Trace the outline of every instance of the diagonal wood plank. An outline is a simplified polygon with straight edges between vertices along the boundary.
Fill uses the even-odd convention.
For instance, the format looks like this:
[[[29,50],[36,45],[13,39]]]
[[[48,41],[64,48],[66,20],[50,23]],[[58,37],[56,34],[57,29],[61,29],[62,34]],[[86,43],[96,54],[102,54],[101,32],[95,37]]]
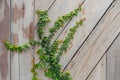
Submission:
[[[88,76],[87,80],[106,80],[106,55],[104,55],[102,59],[100,61],[96,66],[89,76]]]
[[[10,33],[9,35],[10,31],[10,23],[9,25],[10,21],[10,15],[9,17],[10,13],[10,1],[8,0],[0,0],[0,80],[10,80],[10,52],[8,52],[3,43],[4,40],[8,40],[9,42],[10,38]]]
[[[80,20],[81,16],[86,18],[86,22],[85,20],[84,25],[79,28],[74,37],[74,39],[70,45],[70,46],[67,52],[66,51],[61,60],[61,63],[63,66],[64,69],[65,67],[69,62],[74,55],[76,51],[77,51],[80,46],[81,48],[81,46],[84,42],[84,41],[93,29],[94,27],[100,19],[101,17],[107,9],[112,2],[114,0],[86,0],[85,4],[83,6],[84,12],[77,17],[72,20],[71,23],[69,23],[63,32],[59,37],[58,39],[63,40],[65,37],[67,33],[66,32],[72,27],[70,26],[74,26],[75,22]]]
[[[80,4],[85,0],[73,0],[75,1],[71,0],[70,1],[66,0],[56,0],[56,2],[52,5],[51,9],[49,9],[48,13],[51,20],[51,22],[46,25],[45,31],[46,31],[45,35],[48,35],[49,33],[49,32],[48,28],[52,27],[54,24],[54,23],[58,18],[59,17],[64,15],[65,14],[70,13],[68,12],[72,11],[80,6]],[[58,31],[54,37],[53,41],[54,40],[56,39],[56,37],[60,34],[58,33],[62,33],[60,32],[65,28],[66,24],[64,25],[63,26],[59,31],[58,29]]]
[[[12,3],[11,6],[12,6],[11,11],[11,21],[12,19],[11,28],[11,40],[13,44],[15,44],[20,45],[25,43],[29,41],[29,39],[32,39],[33,38],[32,34],[33,35],[34,17],[34,0],[12,0],[11,3]],[[32,59],[32,53],[34,53],[32,49],[28,50],[30,51],[26,51],[20,54],[16,53],[12,53],[11,56],[11,80],[31,80],[31,75],[32,77],[31,71],[32,63],[31,65]]]
[[[85,43],[79,50],[75,56],[66,69],[66,70],[70,70],[71,76],[72,74],[73,79],[78,80],[85,80],[86,78],[101,58],[105,52],[114,40],[120,31],[120,22],[119,24],[120,16],[120,1],[116,1],[115,4],[117,5],[112,5],[115,7],[111,7],[111,8],[104,17],[101,21],[100,24],[98,24],[96,28],[89,37],[86,41]]]
[[[53,5],[56,0],[35,0],[35,10],[38,10],[36,9],[41,10],[46,10],[50,9],[50,8],[52,5],[52,3]]]
[[[118,37],[109,49],[106,54],[107,54],[107,80],[119,80],[120,78],[120,69],[119,71],[120,67],[120,33]]]

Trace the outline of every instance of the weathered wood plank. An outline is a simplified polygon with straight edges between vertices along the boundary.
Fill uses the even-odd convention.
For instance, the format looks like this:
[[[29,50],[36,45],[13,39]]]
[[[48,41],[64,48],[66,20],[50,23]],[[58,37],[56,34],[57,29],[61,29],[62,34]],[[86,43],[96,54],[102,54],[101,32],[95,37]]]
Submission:
[[[36,0],[35,3],[35,10],[38,10],[36,9],[41,10],[47,10],[51,7],[54,2],[55,1],[57,0]]]
[[[23,44],[29,41],[29,39],[32,39],[33,38],[32,34],[33,35],[34,17],[34,0],[12,0],[12,7],[11,12],[12,10],[12,17],[11,15],[12,20],[11,27],[11,32],[12,42],[13,44],[17,44],[18,45]],[[35,52],[30,49],[29,51],[24,51],[20,54],[16,53],[12,53],[11,60],[11,80],[31,80],[32,75],[31,73],[32,61],[32,57],[33,59],[32,54]]]
[[[87,79],[88,80],[106,80],[106,55],[104,55],[104,56],[97,65],[94,69],[92,73],[91,73]]]
[[[9,42],[10,38],[10,34],[9,36],[10,30],[10,23],[9,25],[10,18],[9,20],[10,16],[9,18],[10,8],[10,4],[9,0],[0,0],[0,80],[10,80],[10,52],[8,52],[3,43],[4,40],[8,40]]]
[[[73,79],[78,80],[85,80],[86,78],[98,62],[101,58],[105,52],[114,40],[120,31],[120,22],[119,24],[120,16],[120,1],[116,1],[115,4],[117,5],[113,5],[111,8],[100,22],[95,29],[91,34],[83,45],[72,60],[66,69],[66,70],[70,70],[71,76],[72,74]]]
[[[107,53],[107,80],[120,80],[120,34],[118,37],[110,48],[107,52],[106,55]]]
[[[62,40],[64,39],[66,35],[68,30],[73,26],[75,25],[75,22],[80,20],[81,16],[86,18],[86,19],[83,26],[80,27],[76,33],[74,37],[74,39],[70,45],[70,46],[67,52],[66,51],[61,60],[61,62],[62,66],[63,64],[63,68],[67,65],[75,53],[83,43],[84,41],[92,30],[93,30],[94,27],[97,23],[106,10],[112,2],[114,0],[86,0],[85,5],[84,3],[83,8],[84,10],[82,14],[81,14],[77,17],[72,20],[71,23],[68,24],[68,25],[63,32],[59,37],[58,39]]]
[[[20,44],[24,44],[24,43],[29,41],[29,39],[33,39],[33,36],[34,32],[33,34],[34,20],[34,13],[35,15],[34,10],[34,4],[35,6],[34,1],[36,0],[21,0],[25,6],[22,7],[22,8],[24,12],[24,18],[23,16],[21,31],[19,33],[21,38],[19,38],[20,40]],[[32,65],[32,60],[34,52],[34,50],[31,50],[23,52],[20,56],[20,80],[33,80],[31,79],[32,75],[31,71]]]

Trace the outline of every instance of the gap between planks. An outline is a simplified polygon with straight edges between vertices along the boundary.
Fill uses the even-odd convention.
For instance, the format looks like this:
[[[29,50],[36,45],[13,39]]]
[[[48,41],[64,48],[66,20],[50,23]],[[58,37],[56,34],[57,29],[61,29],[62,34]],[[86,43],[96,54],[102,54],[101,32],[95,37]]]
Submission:
[[[109,12],[109,14],[107,14],[107,17],[106,16],[105,22],[109,20],[106,20],[108,17],[111,16],[111,14],[112,14],[112,17],[113,18],[112,21],[110,20],[110,22],[112,22],[112,24],[110,23],[110,25],[112,27],[108,28],[108,30],[106,30],[108,32],[108,30],[111,30],[113,26],[113,24],[116,24],[116,26],[117,28],[114,29],[113,30],[116,30],[116,32],[114,33],[114,36],[112,35],[113,33],[112,33],[109,35],[109,38],[113,36],[114,38],[112,40],[108,41],[108,42],[104,43],[104,47],[105,47],[105,49],[102,48],[100,48],[104,50],[110,47],[109,47],[111,44],[113,42],[119,32],[120,32],[119,30],[119,23],[116,23],[118,21],[119,15],[117,13],[120,13],[118,12],[119,10],[116,12],[116,14],[114,14],[114,11],[116,11],[115,9],[118,8],[119,9],[119,7],[118,6],[120,2],[117,3],[116,1],[117,6],[115,5],[115,8],[111,9]],[[108,35],[105,31],[104,32],[102,32],[102,34],[101,33],[102,37],[101,36],[98,36],[98,38],[97,37],[95,41],[97,40],[98,41],[100,42],[100,40],[98,40],[98,39],[103,37],[104,38],[103,36]],[[74,63],[72,62],[71,64],[69,64],[69,68],[68,69],[70,69],[70,65],[71,65],[72,68],[72,63]],[[103,25],[101,24],[101,29],[100,30],[102,29],[102,26],[105,26],[105,24],[103,24]],[[89,70],[91,69],[92,70],[95,67],[92,65],[93,67],[92,68],[89,68]],[[98,42],[95,42],[95,44],[94,44],[96,46],[96,44],[98,45]],[[102,54],[104,54],[104,53],[101,53],[101,55],[99,57],[102,56]],[[99,26],[100,24],[98,25],[99,27],[97,28],[99,30],[99,28],[100,26]],[[93,32],[95,33],[96,31],[93,31],[92,34],[93,35]],[[103,33],[105,33],[105,35],[103,35]],[[79,56],[77,52],[77,56]],[[95,65],[97,62],[93,64]],[[117,18],[116,15],[118,15]],[[106,26],[109,26],[109,25],[106,25]],[[88,64],[88,63],[85,63],[85,64]],[[84,50],[82,50],[83,52]],[[98,54],[96,53],[96,55]],[[92,59],[92,57],[90,59]],[[73,60],[75,60],[75,58]],[[97,34],[94,34],[97,35]],[[86,48],[84,47],[85,45],[83,47]],[[84,79],[81,79],[84,80]],[[104,19],[103,20],[104,21]],[[94,57],[94,58],[96,58]],[[90,64],[89,65],[90,66]],[[113,14],[112,13],[113,13]],[[113,14],[114,14],[114,15]],[[115,17],[116,17],[116,18]],[[115,18],[115,19],[114,18]],[[116,20],[117,20],[117,21]],[[101,21],[102,22],[102,21]],[[115,21],[116,21],[116,22]],[[108,23],[107,23],[108,24]],[[115,25],[114,25],[115,26]],[[110,28],[111,28],[111,29]],[[118,28],[118,29],[117,28]],[[117,30],[116,29],[117,29]],[[93,36],[94,37],[94,36]],[[88,42],[88,41],[87,41]],[[86,43],[87,44],[87,43]],[[83,49],[83,48],[82,48]],[[103,51],[102,51],[103,52]],[[100,53],[99,53],[100,54]],[[98,60],[99,61],[99,60]],[[84,69],[84,68],[83,68]],[[88,73],[87,73],[88,74]],[[81,74],[80,74],[81,75]],[[84,74],[85,75],[85,74]],[[83,78],[83,77],[82,77]],[[85,78],[85,77],[84,77]]]
[[[106,55],[107,58],[107,55],[106,54],[107,54],[108,51],[115,42],[116,40],[119,37],[120,33],[118,33],[118,34],[110,45],[105,52],[102,57],[100,58],[100,60],[97,62],[97,64],[95,65],[94,68],[91,70],[91,72],[89,73],[85,80],[87,80],[91,74],[95,69],[100,62],[103,58]],[[106,71],[106,76],[107,76],[107,71]],[[107,77],[106,77],[106,80],[107,80]],[[107,60],[106,60],[107,61]],[[107,65],[106,65],[107,66]],[[107,69],[106,69],[107,70]]]
[[[94,28],[93,28],[85,39],[81,44],[80,46],[73,56],[64,68],[63,70],[67,69],[66,68],[75,56],[79,50],[84,44],[91,34],[96,27],[105,15],[110,8],[114,2],[114,0],[110,5],[102,16],[96,24]]]

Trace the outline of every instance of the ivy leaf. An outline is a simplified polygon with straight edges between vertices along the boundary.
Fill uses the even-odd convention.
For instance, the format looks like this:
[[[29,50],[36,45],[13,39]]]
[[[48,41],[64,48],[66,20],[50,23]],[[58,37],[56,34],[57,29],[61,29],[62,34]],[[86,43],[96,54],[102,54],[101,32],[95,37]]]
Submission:
[[[10,45],[9,48],[11,51],[14,51],[14,49],[12,45]]]
[[[41,80],[36,77],[37,76],[32,76],[32,80]]]
[[[31,47],[31,45],[27,44],[25,44],[22,46],[24,50],[25,50]]]
[[[51,70],[50,69],[47,71],[45,71],[44,75],[47,77],[52,78],[53,75]]]
[[[19,45],[17,49],[18,53],[21,53],[23,49],[22,49],[21,45],[20,47]]]

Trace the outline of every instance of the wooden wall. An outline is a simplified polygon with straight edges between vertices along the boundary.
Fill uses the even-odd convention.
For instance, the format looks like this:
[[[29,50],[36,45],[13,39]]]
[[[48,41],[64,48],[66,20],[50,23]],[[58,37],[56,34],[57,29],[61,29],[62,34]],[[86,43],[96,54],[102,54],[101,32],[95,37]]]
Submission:
[[[37,39],[37,36],[34,27],[37,23],[37,17],[35,13],[35,11],[39,9],[42,10],[48,10],[48,13],[51,20],[51,22],[47,24],[45,29],[46,31],[47,32],[43,35],[48,35],[48,28],[52,27],[52,26],[59,16],[61,16],[73,10],[79,6],[83,1],[84,3],[82,7],[84,9],[79,14],[79,15],[71,20],[62,27],[53,38],[52,42],[56,39],[62,40],[64,39],[66,35],[68,30],[74,25],[76,21],[80,20],[80,18],[86,18],[86,19],[83,25],[77,31],[74,37],[74,39],[71,43],[69,49],[64,54],[61,59],[61,64],[63,65],[62,69],[65,71],[69,70],[73,79],[74,80],[119,80],[120,78],[120,69],[119,60],[120,54],[119,56],[120,50],[120,35],[119,37],[120,31],[120,0],[66,0],[0,0],[0,80],[31,80],[32,75],[30,71],[30,70],[32,66],[32,61],[35,57],[35,61],[38,62],[38,58],[35,52],[37,48],[37,47],[31,49],[20,54],[7,51],[3,44],[4,39],[5,40],[9,40],[12,44],[20,45],[26,43],[30,39]],[[44,77],[43,69],[37,72],[39,72],[39,77],[43,80],[48,80],[48,78]]]

